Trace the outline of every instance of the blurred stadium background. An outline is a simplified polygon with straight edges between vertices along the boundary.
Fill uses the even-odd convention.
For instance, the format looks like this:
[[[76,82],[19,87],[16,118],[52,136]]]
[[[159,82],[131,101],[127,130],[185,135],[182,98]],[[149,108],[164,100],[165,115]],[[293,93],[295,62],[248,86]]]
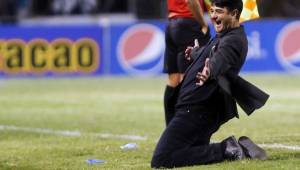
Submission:
[[[162,58],[164,51],[164,30],[166,19],[166,1],[162,0],[0,0],[0,152],[0,169],[150,169],[150,160],[156,142],[164,127],[162,100],[165,81],[165,77],[162,73]],[[249,117],[241,112],[241,118],[233,120],[214,135],[213,140],[218,141],[230,135],[248,135],[268,150],[269,159],[265,161],[251,161],[229,162],[213,165],[194,167],[183,169],[300,169],[300,119],[299,115],[300,105],[300,79],[299,75],[300,67],[300,0],[257,0],[260,19],[253,21],[245,22],[249,45],[247,60],[241,75],[269,93],[271,97],[266,106]],[[120,146],[130,142],[136,142],[139,148],[129,151],[120,150]],[[104,160],[104,165],[90,165],[85,162],[88,158]]]

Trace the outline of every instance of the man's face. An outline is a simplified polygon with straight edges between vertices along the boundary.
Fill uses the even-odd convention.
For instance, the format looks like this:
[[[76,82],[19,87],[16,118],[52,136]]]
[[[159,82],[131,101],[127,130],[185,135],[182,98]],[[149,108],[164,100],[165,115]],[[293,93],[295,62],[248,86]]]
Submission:
[[[211,8],[211,19],[214,26],[216,32],[219,33],[223,31],[233,27],[234,24],[232,23],[236,22],[237,18],[236,20],[234,13],[233,12],[229,12],[227,8],[225,6],[224,8],[213,5]]]

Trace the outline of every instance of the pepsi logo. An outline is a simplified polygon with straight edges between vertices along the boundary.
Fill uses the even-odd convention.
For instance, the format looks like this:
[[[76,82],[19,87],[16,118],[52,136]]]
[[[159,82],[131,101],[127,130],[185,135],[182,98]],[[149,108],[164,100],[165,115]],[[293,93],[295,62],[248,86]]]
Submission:
[[[123,69],[129,73],[133,74],[144,75],[151,75],[159,73],[162,71],[163,61],[163,54],[165,46],[164,37],[164,32],[157,27],[153,25],[147,24],[138,24],[128,28],[122,35],[117,46],[117,54],[119,62]]]
[[[276,47],[278,59],[282,66],[286,68],[287,70],[299,72],[300,70],[300,42],[299,44],[300,36],[300,22],[293,22],[284,27],[280,32],[277,39]]]

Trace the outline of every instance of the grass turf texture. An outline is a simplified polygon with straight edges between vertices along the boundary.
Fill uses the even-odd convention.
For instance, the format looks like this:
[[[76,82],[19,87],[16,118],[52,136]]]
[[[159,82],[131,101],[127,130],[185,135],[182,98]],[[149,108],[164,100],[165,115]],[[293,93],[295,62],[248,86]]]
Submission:
[[[143,79],[133,78],[104,78],[48,79],[0,79],[0,125],[10,125],[29,128],[42,128],[56,130],[80,131],[83,135],[79,137],[73,137],[8,130],[0,130],[0,169],[41,169],[45,170],[64,169],[150,169],[150,161],[156,142],[164,128],[164,120],[162,102],[165,79],[161,77]],[[232,120],[223,126],[213,137],[213,141],[219,141],[230,135],[240,136],[247,135],[258,143],[271,144],[275,143],[300,146],[300,104],[300,78],[296,75],[246,75],[243,76],[269,93],[271,97],[266,106],[249,117],[240,111],[241,118]],[[281,149],[266,149],[270,159],[264,161],[246,160],[234,162],[225,162],[217,164],[184,168],[182,169],[267,169],[300,169],[300,151],[296,151]],[[122,134],[148,136],[146,141],[134,141],[110,138],[106,139],[95,137],[94,133]],[[120,146],[130,142],[136,142],[139,146],[138,150],[128,151],[121,151]],[[89,165],[84,161],[91,158],[106,160],[104,165]]]

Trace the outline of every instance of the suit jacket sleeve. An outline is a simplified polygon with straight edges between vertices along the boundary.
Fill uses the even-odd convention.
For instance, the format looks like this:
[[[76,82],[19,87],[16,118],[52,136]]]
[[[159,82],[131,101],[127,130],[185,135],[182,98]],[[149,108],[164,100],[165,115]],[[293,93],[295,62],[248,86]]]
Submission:
[[[223,39],[220,40],[218,47],[216,47],[216,51],[212,52],[210,61],[209,65],[211,78],[216,79],[217,79],[218,76],[223,74],[227,72],[230,68],[232,68],[236,67],[237,72],[238,72],[243,64],[245,57],[243,53],[246,53],[242,51],[246,51],[248,50],[244,48],[248,46],[247,45],[242,39],[237,36],[233,35],[234,36],[228,36]]]

